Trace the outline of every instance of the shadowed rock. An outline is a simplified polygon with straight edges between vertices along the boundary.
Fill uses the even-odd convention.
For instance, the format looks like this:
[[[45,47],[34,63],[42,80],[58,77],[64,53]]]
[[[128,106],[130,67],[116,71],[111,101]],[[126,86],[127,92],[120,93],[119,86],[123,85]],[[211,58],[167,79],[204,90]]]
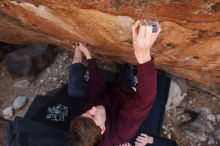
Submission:
[[[22,45],[15,45],[3,43],[0,42],[0,61],[2,61],[7,54],[18,49],[22,48]]]
[[[55,58],[58,53],[58,50],[54,46],[46,44],[29,44],[31,45],[27,45],[23,48],[13,52],[7,55],[6,60],[7,67],[10,73],[17,75],[23,76],[32,75],[36,75],[39,73],[53,62]]]
[[[170,87],[168,100],[166,106],[166,110],[176,109],[176,108],[181,102],[187,94],[187,88],[188,86],[185,80],[186,79],[180,78],[173,76],[172,78]]]

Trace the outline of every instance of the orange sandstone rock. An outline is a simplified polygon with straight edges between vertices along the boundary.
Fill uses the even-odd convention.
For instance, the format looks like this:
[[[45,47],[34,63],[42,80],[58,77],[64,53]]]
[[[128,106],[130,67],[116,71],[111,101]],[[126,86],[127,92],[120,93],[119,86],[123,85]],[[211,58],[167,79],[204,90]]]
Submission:
[[[121,0],[32,0],[0,0],[0,41],[10,43],[18,44],[40,42],[51,43],[70,49],[73,42],[80,41],[93,45],[92,53],[98,58],[108,61],[115,61],[120,63],[124,62],[137,63],[133,51],[132,45],[131,26],[134,21],[141,18],[150,19],[160,21],[162,29],[159,39],[152,49],[152,55],[154,56],[157,67],[172,74],[183,77],[191,81],[195,85],[220,97],[220,2],[197,0],[149,0],[145,1],[141,0],[129,0],[125,1]]]

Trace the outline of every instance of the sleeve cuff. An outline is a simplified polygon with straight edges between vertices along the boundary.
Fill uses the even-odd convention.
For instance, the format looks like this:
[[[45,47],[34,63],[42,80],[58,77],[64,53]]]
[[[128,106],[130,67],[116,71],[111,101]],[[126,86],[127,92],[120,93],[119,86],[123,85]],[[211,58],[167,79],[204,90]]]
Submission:
[[[150,73],[155,72],[155,66],[153,56],[152,59],[149,61],[142,64],[138,64],[138,71],[142,72],[146,72],[144,73],[149,72]]]
[[[157,146],[158,144],[158,138],[154,137],[153,144],[151,144]]]
[[[92,59],[88,59],[87,62],[90,63],[96,63],[96,59],[94,58],[90,58]]]

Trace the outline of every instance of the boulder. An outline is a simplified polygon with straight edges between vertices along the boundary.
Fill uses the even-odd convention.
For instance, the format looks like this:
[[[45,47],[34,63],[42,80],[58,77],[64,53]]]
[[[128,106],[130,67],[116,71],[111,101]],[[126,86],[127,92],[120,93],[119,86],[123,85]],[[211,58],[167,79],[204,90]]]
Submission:
[[[27,45],[23,48],[18,50],[11,53],[6,56],[6,64],[8,69],[10,73],[22,76],[32,75],[36,75],[52,63],[55,58],[57,54],[57,50],[47,44],[30,44],[28,45]]]
[[[13,0],[2,0],[0,3],[0,41],[15,44],[21,44],[41,42],[55,44],[67,49],[72,49],[73,42],[80,41],[93,45],[92,52],[96,58],[99,58],[105,61],[115,61],[119,63],[129,62],[130,63],[137,63],[133,53],[132,42],[131,26],[135,20],[141,18],[155,20],[161,22],[162,31],[156,43],[152,49],[152,54],[154,57],[157,68],[161,69],[171,74],[185,78],[192,82],[198,87],[220,97],[220,42],[220,2],[216,1],[194,0],[187,1],[167,0],[154,1],[150,0],[145,1],[141,0],[127,0],[129,1],[115,0],[108,1],[98,0],[94,1],[90,0],[55,0]]]
[[[0,42],[0,61],[2,61],[7,54],[11,52],[21,48],[23,46],[21,45],[15,45],[3,43]]]
[[[168,99],[166,106],[166,110],[176,109],[177,106],[180,105],[181,102],[187,94],[187,88],[188,86],[185,80],[186,79],[175,77],[173,76],[171,79],[170,88],[169,92]]]

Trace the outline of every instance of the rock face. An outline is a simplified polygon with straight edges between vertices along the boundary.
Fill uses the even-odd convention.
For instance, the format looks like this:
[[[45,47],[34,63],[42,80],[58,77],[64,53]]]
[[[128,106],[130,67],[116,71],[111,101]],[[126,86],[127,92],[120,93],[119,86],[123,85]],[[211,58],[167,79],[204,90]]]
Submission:
[[[170,84],[170,88],[169,92],[168,99],[166,106],[166,110],[176,109],[176,107],[180,105],[181,102],[187,94],[187,85],[185,80],[181,78],[174,77],[173,76]]]
[[[2,61],[8,53],[9,53],[16,50],[21,48],[23,46],[17,45],[10,45],[12,44],[8,45],[10,44],[0,43],[0,61]]]
[[[132,46],[131,25],[138,18],[153,19],[161,22],[162,31],[158,40],[152,50],[152,55],[154,56],[157,67],[158,68],[175,75],[183,77],[191,81],[195,85],[220,97],[220,6],[220,2],[197,0],[184,1],[168,0],[150,0],[146,1],[140,0],[129,0],[125,1],[119,0],[82,0],[21,0],[1,0],[0,5],[0,41],[8,43],[21,44],[38,42],[55,44],[71,50],[71,46],[74,41],[81,41],[93,45],[92,53],[98,58],[108,61],[116,61],[120,63],[125,62],[136,63]]]
[[[56,46],[45,44],[28,44],[30,45],[26,45],[25,47],[13,52],[8,54],[6,57],[5,61],[8,69],[10,73],[18,75],[23,76],[34,74],[36,75],[48,66],[53,62],[58,52],[57,48],[54,47]]]

